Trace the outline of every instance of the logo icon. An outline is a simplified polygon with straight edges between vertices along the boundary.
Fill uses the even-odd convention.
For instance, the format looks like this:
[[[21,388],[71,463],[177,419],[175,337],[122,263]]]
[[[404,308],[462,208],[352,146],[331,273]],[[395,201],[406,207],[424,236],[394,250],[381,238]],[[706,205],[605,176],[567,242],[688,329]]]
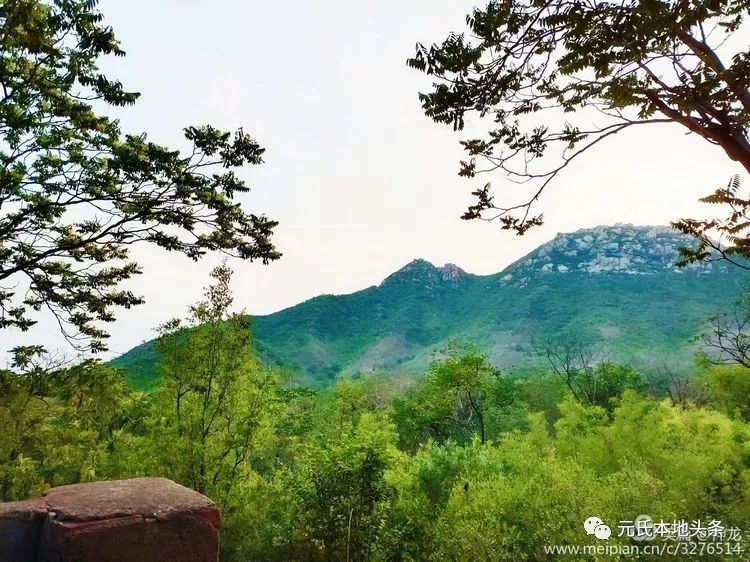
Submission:
[[[608,540],[611,535],[611,530],[600,518],[592,516],[586,519],[583,525],[585,530],[588,535],[592,535],[601,540]]]
[[[651,541],[655,537],[653,520],[647,515],[641,514],[634,519],[635,534],[632,538],[637,541]]]

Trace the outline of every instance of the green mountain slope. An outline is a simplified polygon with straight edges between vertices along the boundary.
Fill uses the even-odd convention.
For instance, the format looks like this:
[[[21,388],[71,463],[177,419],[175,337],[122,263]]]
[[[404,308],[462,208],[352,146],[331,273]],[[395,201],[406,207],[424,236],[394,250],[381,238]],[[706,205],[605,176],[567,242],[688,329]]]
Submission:
[[[640,227],[617,225],[561,234],[496,275],[474,276],[451,264],[439,268],[423,260],[415,260],[377,285],[346,296],[323,295],[279,312],[253,318],[257,350],[264,360],[294,372],[310,383],[322,383],[342,372],[417,370],[423,368],[433,352],[451,339],[471,341],[483,347],[497,365],[523,370],[535,364],[532,341],[562,334],[574,334],[606,351],[612,359],[645,365],[665,359],[688,363],[694,351],[691,341],[708,317],[737,297],[743,282],[750,279],[745,272],[720,261],[676,270],[677,248],[690,244],[691,240],[666,227]],[[145,386],[153,379],[155,356],[152,344],[146,342],[113,362],[127,371],[136,385]]]

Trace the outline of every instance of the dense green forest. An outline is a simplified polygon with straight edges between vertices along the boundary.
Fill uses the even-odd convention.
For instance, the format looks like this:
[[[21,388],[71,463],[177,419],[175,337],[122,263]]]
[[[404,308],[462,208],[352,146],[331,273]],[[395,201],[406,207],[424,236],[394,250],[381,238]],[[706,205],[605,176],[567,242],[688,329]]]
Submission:
[[[186,126],[176,148],[156,143],[141,131],[127,132],[118,116],[141,96],[102,72],[101,59],[126,54],[93,0],[0,0],[0,336],[24,336],[23,345],[3,345],[10,359],[0,367],[0,502],[27,499],[55,485],[142,476],[164,476],[206,495],[222,509],[221,556],[224,561],[541,561],[563,557],[549,548],[564,546],[630,548],[644,544],[621,525],[646,518],[673,531],[645,538],[649,544],[680,546],[673,559],[747,560],[750,523],[750,206],[738,175],[705,199],[728,217],[676,220],[671,227],[606,226],[558,236],[496,275],[480,276],[417,259],[375,286],[347,296],[324,295],[268,316],[252,317],[234,307],[230,261],[270,263],[282,257],[273,237],[278,222],[246,206],[243,167],[261,165],[265,149],[242,128],[226,130],[203,124]],[[463,220],[481,219],[520,235],[545,223],[537,206],[556,176],[596,144],[635,125],[669,123],[720,149],[730,162],[750,173],[750,56],[743,38],[750,1],[489,1],[464,19],[468,30],[428,46],[418,43],[408,66],[429,76],[432,84],[417,98],[426,116],[459,132],[476,116],[481,138],[462,137],[459,174],[471,181],[484,172],[499,172],[529,193],[503,191],[497,199],[491,183],[476,184]],[[143,271],[134,247],[172,252],[194,261],[218,253],[226,257],[186,316],[160,325],[157,338],[108,363],[101,359],[120,311],[144,304],[129,282]],[[44,316],[75,353],[75,360],[47,348],[32,329]],[[342,189],[328,204],[343,214],[361,212],[364,205]],[[314,131],[333,167],[341,165],[336,135]],[[278,62],[273,45],[263,45],[270,71],[294,72],[307,64]],[[569,555],[572,560],[626,556],[613,550]],[[148,279],[163,291],[178,290],[170,279]],[[242,94],[220,83],[220,96]],[[680,163],[665,149],[664,167]],[[315,233],[304,231],[299,238],[315,245]],[[365,161],[387,167],[374,151]],[[209,43],[196,33],[196,50]],[[642,550],[638,559],[658,558]]]
[[[584,535],[581,523],[593,514],[610,523],[647,514],[655,520],[720,520],[726,527],[747,528],[750,521],[750,389],[746,366],[715,366],[704,356],[689,373],[665,371],[647,376],[626,365],[552,363],[549,369],[518,380],[495,368],[477,348],[465,343],[449,344],[421,376],[375,374],[339,378],[327,388],[311,390],[286,379],[256,360],[247,316],[231,313],[230,270],[217,268],[205,299],[192,307],[188,319],[164,325],[155,344],[160,355],[158,384],[148,393],[133,391],[113,367],[94,362],[53,370],[29,356],[17,356],[16,372],[1,371],[0,491],[2,500],[25,498],[56,484],[154,474],[168,477],[211,496],[223,509],[222,554],[224,560],[544,560],[546,544],[594,544],[598,539]],[[628,544],[628,538],[613,536],[609,542]],[[742,559],[724,554],[703,559]]]

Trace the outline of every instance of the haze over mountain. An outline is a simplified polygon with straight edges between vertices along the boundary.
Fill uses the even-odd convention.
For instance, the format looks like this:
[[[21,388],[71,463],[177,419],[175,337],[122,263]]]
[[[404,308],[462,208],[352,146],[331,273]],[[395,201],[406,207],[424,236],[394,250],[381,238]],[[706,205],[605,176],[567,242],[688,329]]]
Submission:
[[[616,224],[561,234],[495,275],[471,275],[452,263],[439,267],[418,258],[384,279],[382,283],[348,295],[322,295],[276,313],[252,318],[257,352],[266,361],[294,373],[309,383],[322,383],[343,372],[421,370],[433,354],[451,340],[471,342],[483,348],[497,366],[523,371],[537,364],[533,342],[563,335],[575,336],[606,352],[613,361],[630,361],[643,368],[665,360],[683,365],[691,361],[695,349],[692,340],[701,330],[706,318],[730,302],[750,275],[721,260],[677,268],[678,248],[691,245],[693,240],[668,227],[646,227]],[[114,360],[139,385],[147,384],[154,376],[155,353],[151,341]]]

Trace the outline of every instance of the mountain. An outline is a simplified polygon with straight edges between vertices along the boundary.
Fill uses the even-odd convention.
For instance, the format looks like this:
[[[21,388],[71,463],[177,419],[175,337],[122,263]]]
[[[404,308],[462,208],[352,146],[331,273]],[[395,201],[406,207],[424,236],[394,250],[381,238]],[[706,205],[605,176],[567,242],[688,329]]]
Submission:
[[[561,234],[495,275],[471,275],[452,263],[439,267],[418,258],[386,278],[381,284],[347,295],[323,295],[276,313],[252,318],[258,354],[266,361],[297,374],[309,383],[322,383],[342,372],[421,370],[435,351],[452,339],[472,342],[484,348],[497,365],[522,371],[536,364],[532,341],[563,334],[574,335],[605,350],[612,359],[644,366],[666,359],[687,365],[694,351],[692,340],[701,330],[706,318],[734,300],[750,274],[725,262],[714,261],[677,269],[678,248],[691,245],[693,240],[668,227],[646,227],[616,224]],[[114,360],[140,386],[152,380],[156,356],[151,341]]]

